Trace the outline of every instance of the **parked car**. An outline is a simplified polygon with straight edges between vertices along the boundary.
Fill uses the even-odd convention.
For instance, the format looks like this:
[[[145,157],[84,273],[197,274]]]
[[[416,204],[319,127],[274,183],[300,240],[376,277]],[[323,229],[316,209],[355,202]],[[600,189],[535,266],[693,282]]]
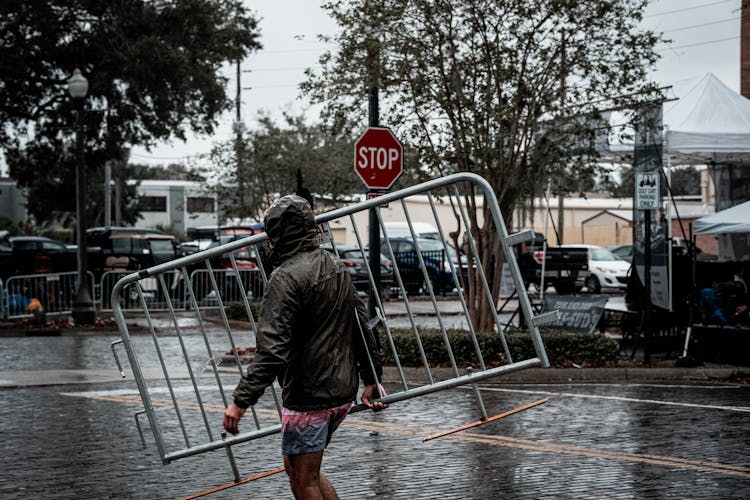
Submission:
[[[544,244],[545,238],[543,234],[535,232],[532,240],[526,243],[522,243],[515,246],[516,256],[523,280],[527,286],[533,283],[537,288],[541,286],[542,266],[544,262],[544,273],[545,289],[550,283],[558,294],[569,294],[575,292],[577,283],[586,279],[589,274],[588,252],[585,248],[577,247],[552,246],[548,245],[545,252]]]
[[[394,222],[384,222],[385,229],[388,234],[388,238],[412,238],[412,234],[407,221],[398,221]],[[422,222],[412,222],[412,227],[417,237],[419,238],[439,240],[440,238],[437,228],[433,224]],[[383,236],[381,228],[381,237]]]
[[[416,242],[410,238],[400,237],[388,239],[393,252],[391,256],[389,247],[385,239],[381,239],[381,251],[388,257],[396,262],[401,278],[408,293],[417,294],[426,290],[424,276],[422,272],[416,250],[418,245],[429,278],[434,292],[442,294],[453,291],[455,286],[451,271],[451,262],[459,278],[463,275],[464,281],[468,280],[468,267],[467,257],[462,254],[449,244],[445,244],[438,239],[417,238]]]
[[[236,267],[240,274],[241,280],[246,293],[251,293],[253,297],[262,297],[264,286],[260,269],[260,260],[258,256],[258,249],[254,246],[249,246],[236,249],[231,252],[226,252],[210,260],[213,271],[221,271],[217,276],[218,285],[223,293],[223,299],[231,301],[242,301],[241,290],[234,274],[234,268],[231,257],[233,256]],[[262,232],[262,229],[231,229],[221,228],[216,239],[209,244],[206,249],[212,248]]]
[[[631,262],[633,257],[633,244],[627,244],[625,245],[609,246],[605,247],[620,258],[629,262]]]
[[[589,293],[598,293],[604,288],[615,288],[624,290],[627,286],[631,265],[630,263],[622,259],[607,249],[599,246],[589,245],[563,245],[567,248],[585,248],[588,252],[588,261],[590,274],[583,280],[583,284],[587,289]]]
[[[147,268],[170,261],[182,256],[181,244],[174,236],[155,230],[132,227],[113,227],[109,226],[87,229],[87,254],[88,268],[99,281],[108,272],[130,272]],[[164,294],[156,278],[146,278],[139,281],[144,297],[150,300],[164,301]],[[166,284],[174,297],[183,293],[182,278],[179,272],[175,272]],[[110,275],[110,278],[102,281],[102,293],[106,298],[119,277]],[[138,296],[136,288],[131,286],[126,290],[125,297],[126,301],[137,304]]]
[[[71,248],[60,242],[46,237],[36,236],[9,236],[6,230],[0,233],[0,278],[6,278],[16,275],[24,275],[69,272],[77,271],[77,256],[75,247]]]
[[[181,246],[175,237],[157,230],[126,227],[95,227],[87,230],[87,248],[88,268],[96,275],[109,270],[140,270],[170,261],[182,256]]]
[[[364,260],[362,251],[359,247],[348,245],[336,245],[336,251],[330,243],[324,243],[320,247],[334,254],[338,251],[338,257],[347,268],[351,274],[352,280],[356,289],[363,292],[369,292],[370,288],[370,283],[367,271],[367,266]],[[381,253],[380,264],[381,286],[381,298],[389,298],[393,295],[391,293],[394,285],[394,277],[393,264],[391,260]],[[367,248],[364,251],[365,258],[369,259],[369,252]]]
[[[12,248],[8,239],[9,235],[8,231],[0,231],[0,278],[5,278],[12,274]]]
[[[199,250],[205,250],[211,246],[215,246],[215,242],[224,241],[229,237],[229,241],[257,234],[263,231],[263,225],[259,223],[244,225],[227,225],[219,226],[215,225],[201,226],[187,229],[187,237],[189,241],[182,246],[188,245],[191,249],[195,247]]]
[[[77,260],[76,247],[68,247],[63,243],[49,238],[37,236],[9,236],[7,231],[1,231],[0,236],[0,276],[7,291],[6,306],[9,313],[28,313],[38,310],[54,310],[64,304],[71,304],[75,291]],[[58,273],[73,273],[64,277]]]
[[[700,248],[681,238],[672,238],[672,256],[685,255],[689,255],[691,248],[696,254],[696,260],[702,261],[711,260],[716,260],[717,256],[704,253]],[[632,244],[628,244],[624,245],[605,247],[621,258],[629,262],[632,262],[634,252],[634,248]]]

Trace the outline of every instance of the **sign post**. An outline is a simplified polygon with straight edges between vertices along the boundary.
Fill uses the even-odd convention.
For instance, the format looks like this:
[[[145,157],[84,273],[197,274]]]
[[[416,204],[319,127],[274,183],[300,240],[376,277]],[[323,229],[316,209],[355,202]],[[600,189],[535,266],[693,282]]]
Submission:
[[[354,156],[354,170],[368,188],[368,198],[373,194],[388,190],[402,173],[403,165],[403,149],[401,144],[389,129],[375,126],[378,120],[371,120],[371,126],[355,141]],[[369,291],[368,310],[370,319],[375,316],[375,294],[380,293],[380,242],[378,220],[375,209],[371,209],[369,220],[369,263],[376,289]]]

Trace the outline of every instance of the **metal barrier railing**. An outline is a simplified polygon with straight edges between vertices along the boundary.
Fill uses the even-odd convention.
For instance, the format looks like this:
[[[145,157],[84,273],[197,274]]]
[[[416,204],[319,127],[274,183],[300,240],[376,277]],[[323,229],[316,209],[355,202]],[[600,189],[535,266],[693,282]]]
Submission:
[[[242,293],[243,289],[253,297],[259,297],[263,286],[260,269],[221,269],[213,272],[218,290],[224,304],[243,301]],[[192,291],[198,305],[202,309],[219,307],[218,295],[213,288],[209,269],[197,269],[189,272],[189,282],[192,287]],[[101,275],[97,296],[98,309],[104,311],[112,309],[111,297],[115,284],[133,271],[107,271]],[[141,292],[151,311],[168,311],[166,296],[160,288],[157,278],[151,277],[140,281]],[[175,271],[167,281],[169,285],[169,295],[172,306],[176,309],[188,309],[192,307],[190,296],[186,291],[187,283],[180,272]],[[120,291],[121,297],[121,306],[123,310],[136,311],[142,310],[138,289],[132,282]],[[239,286],[238,279],[242,281],[243,288]]]
[[[35,311],[42,311],[48,315],[60,315],[71,314],[77,288],[78,272],[65,272],[63,273],[52,273],[14,276],[8,278],[4,288],[5,298],[5,319],[18,319],[34,317]],[[90,289],[93,290],[94,280],[93,273],[87,273]]]
[[[434,314],[430,319],[440,332],[451,363],[452,378],[436,381],[418,329],[411,296],[405,288],[401,262],[394,260],[393,275],[409,328],[415,339],[424,375],[418,380],[410,379],[403,367],[381,299],[375,294],[376,307],[386,341],[383,347],[394,359],[399,381],[382,400],[391,403],[478,381],[530,367],[549,366],[538,327],[543,322],[556,320],[556,313],[534,317],[511,246],[532,238],[531,232],[508,235],[500,209],[490,185],[478,175],[463,173],[441,178],[317,216],[317,223],[333,226],[350,224],[359,248],[365,248],[357,218],[365,218],[370,209],[375,209],[383,237],[385,254],[395,256],[381,213],[385,209],[392,211],[400,207],[411,231],[418,269]],[[279,432],[279,401],[274,389],[251,409],[255,428],[232,437],[223,435],[220,415],[209,415],[211,410],[223,410],[229,403],[229,394],[244,371],[238,347],[254,345],[256,326],[245,279],[235,280],[247,320],[238,327],[227,318],[225,306],[228,297],[220,285],[223,272],[212,269],[211,261],[238,248],[261,244],[267,237],[262,233],[128,275],[117,283],[112,292],[112,306],[128,359],[160,457],[164,463],[224,447],[235,478],[239,479],[231,450],[232,446]],[[494,331],[501,338],[506,364],[493,367],[487,366],[467,305],[482,294],[491,305],[496,304],[486,271],[478,260],[445,258],[441,264],[450,283],[442,282],[440,286],[456,294],[460,304],[464,327],[473,344],[478,365],[474,370],[463,370],[457,365],[444,317],[431,280],[428,256],[421,251],[410,213],[404,200],[411,196],[424,196],[431,209],[443,248],[447,252],[447,233],[437,211],[436,196],[443,202],[449,201],[465,233],[468,255],[478,255],[478,235],[472,234],[469,219],[492,217],[498,236],[493,252],[494,258],[505,258],[518,291],[518,299],[536,354],[530,359],[514,360],[503,334],[503,327],[495,307],[489,307]],[[184,278],[186,295],[184,307],[179,308],[165,292],[169,329],[179,344],[178,352],[168,359],[163,348],[164,331],[157,334],[157,319],[153,316],[142,285],[145,280],[157,279],[162,290],[167,288],[165,277],[177,272]],[[132,336],[123,314],[122,291],[134,286],[151,336]],[[220,327],[208,326],[199,304],[210,294],[219,305]],[[483,199],[484,207],[468,207],[460,190],[461,186],[470,189]],[[375,284],[368,262],[362,249],[369,285],[374,288]],[[267,284],[264,262],[259,262],[259,284]],[[176,376],[184,376],[189,381],[187,387],[176,387]],[[479,391],[475,391],[483,414],[484,408]],[[205,270],[197,274],[188,270],[197,266]],[[153,379],[153,369],[161,372],[161,379]],[[210,289],[197,285],[199,281],[209,282]],[[240,276],[233,257],[231,269]]]
[[[21,319],[33,317],[35,308],[40,305],[45,314],[62,315],[71,314],[77,286],[77,272],[66,272],[11,276],[7,279],[7,287],[0,278],[0,319]],[[263,287],[263,279],[259,269],[223,269],[214,272],[217,286],[225,302],[243,302],[242,291],[238,283],[238,275],[250,297],[261,297]],[[95,309],[100,312],[112,310],[111,295],[116,283],[134,271],[113,270],[102,273],[97,283],[92,272],[88,272]],[[203,309],[218,308],[220,304],[212,288],[208,269],[196,269],[190,273],[190,279],[199,307]],[[151,277],[140,281],[141,291],[151,311],[168,311],[166,298],[159,286],[159,279]],[[189,308],[190,304],[182,275],[175,271],[167,281],[172,306],[177,309]],[[128,311],[142,311],[141,302],[135,284],[130,284],[122,290],[121,308]]]
[[[214,277],[220,295],[224,304],[232,302],[241,302],[245,299],[242,295],[243,290],[253,298],[259,298],[263,293],[258,293],[262,288],[262,277],[259,269],[241,269],[235,270],[231,268],[213,271]],[[198,269],[190,273],[190,280],[196,300],[201,307],[209,307],[217,305],[219,301],[211,280],[211,272],[207,269]]]

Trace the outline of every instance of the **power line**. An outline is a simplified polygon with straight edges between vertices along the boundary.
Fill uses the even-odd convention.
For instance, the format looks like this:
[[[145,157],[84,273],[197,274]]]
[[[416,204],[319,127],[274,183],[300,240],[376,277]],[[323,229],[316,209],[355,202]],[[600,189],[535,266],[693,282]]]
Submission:
[[[168,156],[164,156],[146,155],[135,153],[130,153],[130,157],[135,157],[136,159],[157,160],[186,160],[194,158],[200,158],[201,154],[188,155],[175,157]]]
[[[738,35],[736,36],[719,39],[701,42],[691,44],[687,44],[678,46],[668,46],[662,49],[657,50],[656,52],[663,52],[669,50],[673,50],[692,47],[713,44],[733,40],[739,39],[741,37]]]
[[[278,85],[266,85],[247,87],[243,87],[243,90],[268,89],[298,87],[298,84],[280,84]]]
[[[322,48],[299,49],[272,50],[264,50],[256,52],[253,56],[265,54],[275,54],[286,53],[309,52],[319,52],[322,50],[326,50],[327,47],[320,47]]]
[[[243,73],[266,72],[289,71],[294,71],[303,70],[307,68],[303,66],[304,67],[290,67],[268,68],[258,68],[246,70],[243,70]]]
[[[675,13],[693,10],[699,9],[728,2],[729,1],[735,1],[733,0],[721,0],[714,2],[691,7],[662,12],[648,15],[643,17],[646,18],[655,17],[659,16]]]
[[[691,29],[696,28],[708,26],[739,20],[747,16],[742,16],[738,17],[730,18],[722,20],[706,23],[687,26],[673,29],[664,31],[664,33],[669,33]]]

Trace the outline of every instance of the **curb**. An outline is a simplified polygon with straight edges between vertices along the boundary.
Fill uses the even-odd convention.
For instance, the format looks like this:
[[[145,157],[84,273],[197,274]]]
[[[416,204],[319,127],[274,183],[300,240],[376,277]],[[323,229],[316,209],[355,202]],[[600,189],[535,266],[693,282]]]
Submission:
[[[745,384],[750,383],[750,367],[721,366],[715,367],[703,366],[692,368],[654,367],[594,368],[530,368],[483,380],[481,383],[500,384],[511,383],[536,383],[541,384],[574,382],[651,381],[693,381],[731,381]],[[424,368],[403,367],[404,375],[409,383],[429,384]],[[433,380],[438,381],[453,378],[453,369],[445,367],[430,368]],[[383,369],[383,381],[399,384],[401,380],[397,368],[388,366]]]

